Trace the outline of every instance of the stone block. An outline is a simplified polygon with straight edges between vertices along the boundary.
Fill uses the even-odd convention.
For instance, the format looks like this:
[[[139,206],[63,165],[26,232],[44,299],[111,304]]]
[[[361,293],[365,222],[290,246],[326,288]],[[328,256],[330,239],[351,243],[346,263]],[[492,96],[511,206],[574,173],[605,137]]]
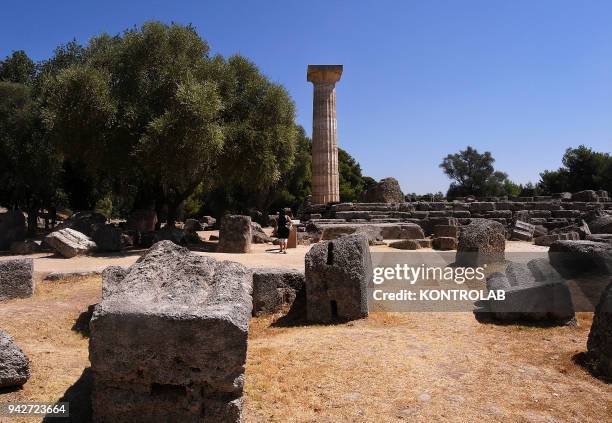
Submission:
[[[367,238],[362,235],[349,235],[330,241],[316,243],[305,256],[305,278],[307,313],[307,320],[315,322],[330,322],[336,320],[350,320],[362,318],[368,316],[367,299],[367,288],[373,277],[372,265]]]
[[[514,240],[530,242],[533,240],[533,236],[535,229],[535,225],[518,220],[514,224],[511,235],[511,239]]]
[[[455,250],[457,247],[457,238],[453,237],[437,237],[432,239],[432,245],[433,249],[446,251],[447,250]]]
[[[235,215],[227,215],[222,218],[219,234],[218,252],[235,253],[248,253],[251,251],[252,235],[251,219],[249,216]]]
[[[610,283],[602,293],[600,300],[596,307],[593,320],[589,334],[587,344],[588,360],[596,374],[599,374],[611,380],[612,378],[612,283]]]
[[[509,262],[504,273],[496,272],[487,279],[487,290],[505,290],[505,297],[503,301],[491,299],[488,303],[488,308],[495,319],[506,321],[528,321],[546,324],[575,324],[575,316],[574,307],[568,285],[562,277],[549,263],[547,259],[535,259],[526,264]]]
[[[18,298],[27,298],[32,296],[35,288],[33,276],[33,259],[18,259],[16,260],[6,260],[0,261],[0,301]]]
[[[259,268],[253,270],[253,315],[260,315],[274,313],[282,311],[284,307],[289,306],[294,302],[297,294],[304,286],[304,274],[298,271],[284,268]]]
[[[168,240],[156,244],[128,269],[108,268],[103,275],[102,301],[95,308],[90,325],[91,332],[89,352],[93,377],[92,407],[94,422],[194,422],[199,421],[240,422],[247,346],[248,325],[252,310],[252,272],[240,264],[196,255]]]
[[[24,385],[30,377],[29,361],[27,357],[15,342],[13,338],[5,332],[0,329],[0,388],[12,388]]]
[[[90,253],[96,249],[96,243],[90,238],[84,234],[70,228],[64,228],[51,233],[44,238],[44,243],[51,247],[54,250],[65,258],[69,258]]]
[[[462,227],[458,241],[456,260],[456,264],[464,266],[479,266],[484,264],[504,261],[505,257],[505,243],[506,239],[504,226],[501,223],[490,220],[480,219],[473,219],[469,225]]]
[[[455,225],[436,225],[437,226],[434,226],[433,234],[434,232],[434,237],[448,237],[457,238],[459,235],[459,227]]]

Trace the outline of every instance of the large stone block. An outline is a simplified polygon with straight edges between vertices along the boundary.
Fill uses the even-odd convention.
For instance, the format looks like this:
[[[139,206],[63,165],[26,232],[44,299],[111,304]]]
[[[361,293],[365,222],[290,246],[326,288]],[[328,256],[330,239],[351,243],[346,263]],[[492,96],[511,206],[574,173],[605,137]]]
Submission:
[[[592,190],[585,190],[573,194],[572,196],[572,200],[578,202],[597,202],[599,198],[596,191]]]
[[[91,237],[96,229],[106,223],[106,217],[102,214],[91,211],[83,211],[81,212],[77,212],[68,219],[56,226],[55,231],[63,230],[68,228],[86,235],[87,237]]]
[[[9,250],[11,243],[18,241],[23,241],[25,238],[27,227],[24,214],[21,211],[18,210],[14,211],[8,211],[4,213],[0,213],[0,250]]]
[[[505,258],[505,227],[500,223],[495,221],[483,219],[472,219],[469,225],[462,227],[458,242],[456,258],[456,264],[464,266],[479,266],[487,263],[502,262]]]
[[[550,262],[558,271],[564,274],[573,275],[584,273],[591,273],[612,274],[612,244],[586,240],[560,240],[552,243],[548,251]]]
[[[13,338],[0,329],[0,388],[9,388],[21,386],[26,383],[30,376],[29,361],[27,357],[23,352],[16,344]]]
[[[589,222],[589,227],[592,233],[601,234],[612,234],[612,215],[599,215]]]
[[[454,237],[437,237],[433,238],[432,245],[434,249],[439,250],[447,251],[448,250],[453,250],[457,248],[457,239]]]
[[[218,251],[229,253],[247,253],[251,251],[252,233],[251,219],[249,216],[235,215],[227,215],[222,218],[219,234],[219,240]]]
[[[589,361],[596,372],[612,380],[612,283],[610,283],[602,293],[600,300],[595,310],[593,321],[588,337],[587,346]]]
[[[423,230],[419,225],[412,223],[372,223],[360,224],[356,223],[344,224],[325,224],[318,226],[318,231],[320,231],[322,240],[331,240],[336,239],[341,236],[363,232],[370,234],[380,234],[380,239],[421,239],[425,237]]]
[[[24,298],[31,297],[34,291],[35,285],[33,278],[33,259],[19,259],[17,260],[8,260],[0,261],[0,301],[17,298]]]
[[[295,270],[280,268],[264,268],[262,269],[253,269],[253,315],[259,315],[279,312],[286,306],[290,306],[294,301],[298,292],[304,287],[304,274]]]
[[[518,220],[516,220],[513,227],[512,232],[511,239],[514,240],[532,242],[535,229],[535,225]]]
[[[75,230],[69,228],[65,228],[51,233],[45,237],[44,242],[64,257],[69,258],[90,253],[96,248],[96,243],[84,234]]]
[[[558,272],[550,265],[547,259],[535,259],[526,264],[509,262],[504,273],[496,272],[487,279],[487,290],[505,290],[505,300],[490,300],[487,307],[495,319],[507,321],[529,321],[548,324],[566,324],[575,323],[575,316],[574,307],[568,285]]]
[[[404,203],[404,195],[401,190],[399,183],[395,178],[390,177],[381,180],[376,184],[368,188],[362,195],[362,200],[365,202],[377,203],[375,202],[386,203]]]
[[[252,272],[240,264],[197,255],[167,240],[156,244],[128,269],[111,268],[104,272],[102,302],[96,306],[91,322],[90,359],[94,381],[92,399],[94,422],[201,422],[240,422],[247,343],[248,325],[252,309]]]
[[[307,312],[307,320],[315,322],[330,322],[336,320],[349,320],[361,318],[368,315],[367,299],[367,288],[373,276],[372,264],[367,239],[362,235],[351,235],[325,242],[319,242],[310,249],[305,258],[305,277]]]

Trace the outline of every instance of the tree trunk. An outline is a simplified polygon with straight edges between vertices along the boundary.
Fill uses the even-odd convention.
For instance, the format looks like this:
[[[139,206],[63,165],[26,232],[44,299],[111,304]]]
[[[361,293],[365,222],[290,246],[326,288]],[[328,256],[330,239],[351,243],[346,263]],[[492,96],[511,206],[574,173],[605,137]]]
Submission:
[[[27,233],[28,237],[31,238],[35,237],[37,234],[37,225],[38,213],[38,209],[33,208],[29,210],[28,209],[28,213],[27,224],[28,224]]]

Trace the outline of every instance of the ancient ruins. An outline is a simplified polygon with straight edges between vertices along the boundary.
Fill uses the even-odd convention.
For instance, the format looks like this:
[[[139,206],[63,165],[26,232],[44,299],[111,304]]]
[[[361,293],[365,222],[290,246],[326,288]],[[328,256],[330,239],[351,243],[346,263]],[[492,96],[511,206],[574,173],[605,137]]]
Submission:
[[[317,204],[323,204],[340,201],[339,186],[338,153],[336,111],[336,98],[335,85],[341,78],[343,65],[308,65],[307,80],[313,83],[314,92],[313,101],[312,161],[312,201]]]

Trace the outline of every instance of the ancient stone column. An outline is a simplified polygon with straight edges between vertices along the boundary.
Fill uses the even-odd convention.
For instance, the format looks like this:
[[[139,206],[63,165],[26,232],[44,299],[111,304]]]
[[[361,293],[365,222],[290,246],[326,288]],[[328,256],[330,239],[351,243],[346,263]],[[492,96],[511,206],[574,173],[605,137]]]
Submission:
[[[339,190],[338,153],[336,123],[336,104],[335,83],[340,79],[343,69],[342,65],[308,65],[307,80],[313,83],[314,88],[313,107],[312,159],[312,203],[317,204],[323,204],[340,201]]]

